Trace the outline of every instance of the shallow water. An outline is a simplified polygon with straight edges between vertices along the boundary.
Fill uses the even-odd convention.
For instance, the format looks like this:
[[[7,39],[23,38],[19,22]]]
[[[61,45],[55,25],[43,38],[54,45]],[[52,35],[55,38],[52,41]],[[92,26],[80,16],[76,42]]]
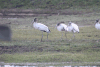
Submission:
[[[70,66],[72,65],[68,66],[27,66],[15,65],[0,65],[0,67],[100,67],[100,66]]]
[[[81,63],[77,62],[57,62],[43,63],[8,63],[0,62],[0,67],[100,67],[100,62],[87,62],[89,63],[85,62]]]

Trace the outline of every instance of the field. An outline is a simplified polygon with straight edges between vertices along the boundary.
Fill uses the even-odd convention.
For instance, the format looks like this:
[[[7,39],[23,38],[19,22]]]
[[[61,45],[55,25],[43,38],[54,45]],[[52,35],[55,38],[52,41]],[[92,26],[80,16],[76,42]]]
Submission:
[[[91,12],[87,10],[86,12],[85,8],[80,15],[80,12],[81,11],[71,11],[73,12],[68,14],[68,13],[64,15],[65,14],[59,14],[61,15],[56,14],[48,16],[44,16],[40,15],[41,16],[35,16],[38,18],[38,22],[42,23],[48,26],[51,31],[51,32],[49,35],[49,39],[47,42],[46,37],[47,34],[44,32],[43,42],[40,41],[42,33],[41,32],[41,31],[34,29],[32,25],[32,22],[35,17],[11,18],[0,18],[0,24],[5,24],[9,26],[11,28],[12,32],[12,41],[8,42],[9,41],[0,41],[0,62],[10,63],[15,62],[15,63],[24,62],[100,62],[100,34],[100,30],[97,30],[94,25],[95,25],[95,20],[98,19],[99,19],[100,13],[97,11],[91,11]],[[70,40],[73,34],[69,32],[67,32],[67,37],[68,38],[64,37],[64,32],[60,32],[55,28],[56,24],[61,21],[64,21],[66,25],[70,21],[71,21],[79,26],[80,32],[81,33],[75,33],[75,39]],[[63,33],[63,40],[61,40],[61,34]],[[79,12],[79,13],[76,14],[76,12]],[[69,12],[71,12],[70,10]]]

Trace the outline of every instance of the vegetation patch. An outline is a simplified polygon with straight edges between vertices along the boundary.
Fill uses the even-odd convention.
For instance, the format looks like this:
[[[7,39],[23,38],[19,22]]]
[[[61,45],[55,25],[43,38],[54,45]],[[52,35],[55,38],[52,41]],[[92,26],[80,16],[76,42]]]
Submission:
[[[31,17],[17,18],[4,18],[0,19],[1,23],[0,21],[1,24],[6,24],[11,27],[12,33],[12,41],[8,42],[2,41],[0,41],[0,61],[3,62],[7,62],[5,63],[12,62],[17,62],[15,63],[22,62],[99,62],[100,56],[100,36],[99,34],[100,32],[99,30],[95,29],[94,24],[96,19],[99,18],[100,13],[98,12],[92,12],[92,13],[72,15],[53,15],[45,17],[46,16],[41,16],[37,17],[39,23],[42,23],[48,26],[51,31],[51,33],[49,33],[48,42],[46,37],[47,35],[48,34],[44,32],[43,35],[44,35],[43,40],[43,42],[40,41],[42,35],[41,31],[37,30],[32,27],[32,22],[35,17]],[[67,32],[67,37],[68,38],[64,37],[64,32],[60,32],[55,28],[56,24],[62,21],[64,21],[66,25],[70,21],[71,21],[79,25],[80,33],[75,33],[75,39],[71,39],[71,37],[74,35],[70,32]],[[63,33],[63,39],[61,40],[62,33]],[[7,23],[11,22],[10,23],[10,24]]]
[[[60,32],[59,34],[55,32],[57,34],[55,35],[56,37],[58,39],[55,39],[55,37],[50,37],[51,36],[55,36],[52,34],[50,34],[49,37],[49,41],[46,41],[46,33],[44,33],[44,41],[42,42],[40,42],[41,34],[38,33],[38,34],[33,35],[34,32],[29,34],[29,31],[31,31],[26,29],[22,30],[24,29],[20,30],[22,29],[17,29],[16,32],[13,32],[13,38],[12,42],[3,42],[3,40],[0,44],[1,44],[0,49],[0,60],[4,62],[18,62],[16,63],[21,62],[67,62],[65,61],[70,62],[91,62],[91,61],[95,62],[99,62],[100,60],[98,59],[100,55],[100,48],[99,43],[100,45],[99,39],[94,35],[99,35],[99,33],[95,32],[97,33],[88,33],[91,32],[87,29],[87,34],[86,34],[84,30],[82,30],[78,35],[77,33],[75,34],[76,38],[75,40],[73,39],[70,41],[69,41],[72,35],[73,34],[67,33],[67,41],[65,37],[64,37],[62,41],[58,35],[60,35]],[[92,32],[96,30],[92,27],[90,27]],[[89,27],[83,27],[81,28],[80,29],[80,30],[84,28],[87,28]],[[26,33],[21,33],[22,31],[26,31]],[[21,36],[19,37],[18,38],[19,34],[18,34],[19,32]],[[89,34],[87,35],[91,35],[89,37],[86,35]],[[41,31],[36,31],[39,32]],[[21,59],[18,58],[20,57]]]
[[[36,8],[40,8],[45,9],[43,8],[52,9],[61,9],[74,8],[78,8],[76,7],[81,8],[95,7],[93,6],[97,7],[96,6],[100,6],[100,5],[99,5],[100,1],[96,0],[83,0],[85,1],[81,0],[83,1],[77,0],[78,1],[74,0],[52,0],[54,1],[48,0],[43,1],[45,0],[15,0],[5,1],[1,0],[0,3],[0,8],[24,8],[25,9],[34,8],[32,9]]]

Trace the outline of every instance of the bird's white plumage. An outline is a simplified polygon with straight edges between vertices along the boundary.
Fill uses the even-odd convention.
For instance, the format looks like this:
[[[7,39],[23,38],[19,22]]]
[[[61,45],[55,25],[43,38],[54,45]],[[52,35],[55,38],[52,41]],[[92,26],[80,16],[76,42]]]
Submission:
[[[67,25],[66,25],[62,23],[58,26],[57,25],[57,30],[60,31],[67,31]]]
[[[99,30],[100,30],[100,26],[99,22],[100,22],[99,20],[96,20],[95,28]]]
[[[45,25],[40,23],[34,22],[33,24],[34,28],[39,30],[42,31],[49,33],[50,32],[49,28]]]
[[[66,31],[71,32],[73,32],[73,36],[72,39],[74,37],[75,39],[75,37],[74,33],[77,32],[79,33],[79,28],[77,24],[70,22],[69,23],[67,28],[69,29]]]
[[[42,35],[41,40],[42,41],[43,36],[43,32],[47,32],[47,41],[48,39],[48,33],[50,33],[50,32],[49,28],[45,25],[41,23],[37,23],[37,19],[36,17],[33,21],[33,26],[34,28],[39,30],[42,31]]]
[[[68,27],[67,26],[68,30],[67,31],[72,32],[76,33],[74,32],[79,32],[79,28],[78,25],[77,25],[74,23],[69,22]]]
[[[57,30],[60,31],[64,31],[65,33],[65,38],[66,36],[67,26],[68,25],[64,24],[64,22],[61,22],[56,25],[57,26]],[[63,37],[63,32],[62,35]],[[62,40],[62,37],[61,38]]]

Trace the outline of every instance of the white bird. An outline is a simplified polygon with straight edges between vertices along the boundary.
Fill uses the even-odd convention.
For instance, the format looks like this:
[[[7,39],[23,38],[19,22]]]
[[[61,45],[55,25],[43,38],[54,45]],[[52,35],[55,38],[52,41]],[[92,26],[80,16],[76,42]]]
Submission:
[[[37,19],[36,17],[33,21],[33,26],[34,28],[39,30],[42,31],[42,35],[41,40],[42,41],[43,36],[43,32],[47,32],[47,41],[48,39],[48,33],[50,33],[50,32],[49,28],[45,25],[40,23],[37,23]]]
[[[60,22],[55,26],[57,26],[57,30],[60,31],[64,31],[65,33],[65,38],[66,36],[67,26],[68,25],[64,24],[64,22]],[[63,36],[63,32],[61,38],[61,40]]]
[[[100,26],[99,22],[100,22],[99,20],[96,20],[95,28],[99,30],[100,30]]]
[[[78,25],[74,24],[76,23],[69,22],[67,28],[69,29],[66,31],[70,32],[74,32],[73,33],[72,39],[74,37],[75,39],[75,37],[74,33],[77,32],[79,33],[79,29]]]

